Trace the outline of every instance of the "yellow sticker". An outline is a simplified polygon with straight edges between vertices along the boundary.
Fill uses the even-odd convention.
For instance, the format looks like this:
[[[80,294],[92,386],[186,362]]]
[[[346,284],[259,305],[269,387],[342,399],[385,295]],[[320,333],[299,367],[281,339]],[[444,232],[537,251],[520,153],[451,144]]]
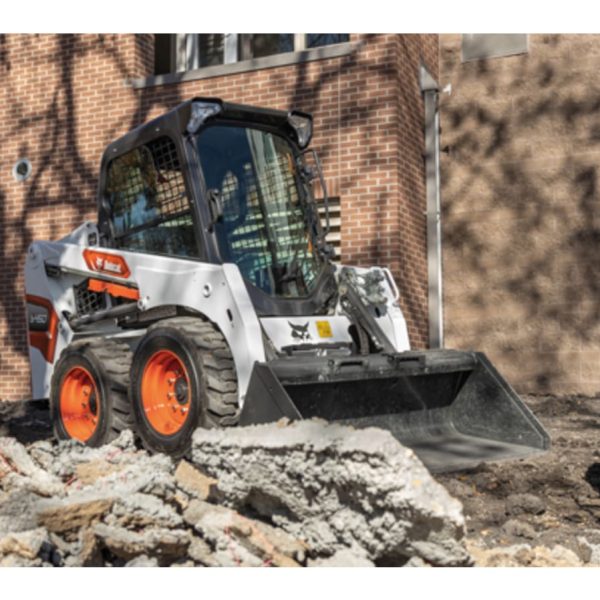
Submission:
[[[316,321],[317,330],[320,337],[323,338],[331,338],[333,334],[332,333],[331,324],[327,321]]]

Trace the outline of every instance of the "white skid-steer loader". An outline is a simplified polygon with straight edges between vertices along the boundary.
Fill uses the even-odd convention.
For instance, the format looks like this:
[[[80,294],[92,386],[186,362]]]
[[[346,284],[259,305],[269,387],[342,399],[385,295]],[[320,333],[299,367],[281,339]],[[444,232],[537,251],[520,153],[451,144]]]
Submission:
[[[389,270],[336,265],[327,238],[329,215],[321,222],[319,206],[327,208],[326,189],[317,154],[308,148],[312,132],[312,116],[298,111],[284,112],[227,103],[215,98],[196,98],[123,136],[105,149],[100,172],[97,223],[87,222],[59,241],[35,241],[28,250],[25,272],[33,398],[49,400],[54,432],[59,439],[75,438],[93,447],[107,442],[125,428],[132,428],[147,448],[179,457],[188,451],[196,427],[221,427],[317,417],[358,427],[382,426],[415,452],[432,471],[459,469],[484,461],[523,456],[548,448],[548,433],[482,353],[450,350],[411,351],[397,287]],[[326,196],[323,204],[314,201],[312,181],[318,178]]]

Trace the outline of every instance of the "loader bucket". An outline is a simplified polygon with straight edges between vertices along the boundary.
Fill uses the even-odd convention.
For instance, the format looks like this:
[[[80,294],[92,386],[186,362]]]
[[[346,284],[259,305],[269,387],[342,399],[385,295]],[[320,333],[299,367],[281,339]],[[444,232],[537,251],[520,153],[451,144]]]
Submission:
[[[422,351],[390,355],[371,355],[364,357],[324,358],[294,356],[255,364],[240,418],[240,425],[270,422],[285,417],[293,420],[317,417],[330,421],[362,428],[372,426],[388,429],[401,443],[411,448],[433,473],[463,469],[485,462],[525,456],[548,449],[550,443],[548,434],[515,392],[482,353],[443,350]]]

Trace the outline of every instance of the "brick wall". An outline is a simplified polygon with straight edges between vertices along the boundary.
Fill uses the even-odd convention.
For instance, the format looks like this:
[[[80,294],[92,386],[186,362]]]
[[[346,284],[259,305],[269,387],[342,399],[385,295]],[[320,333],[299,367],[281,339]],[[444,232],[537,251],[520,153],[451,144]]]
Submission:
[[[599,166],[600,162],[600,36],[568,35],[530,35],[528,54],[461,64],[459,35],[443,35],[440,39],[441,85],[452,84],[451,95],[442,98],[442,144],[449,152],[443,156],[443,232],[445,295],[445,317],[448,346],[482,348],[508,378],[520,391],[596,394],[600,389],[600,260],[597,249],[600,238]]]
[[[350,40],[363,42],[355,53],[347,56],[181,83],[133,90],[126,80],[148,76],[152,73],[153,37],[126,35],[0,35],[0,141],[0,173],[0,242],[4,267],[0,277],[0,339],[0,399],[22,398],[30,394],[23,298],[23,262],[27,246],[35,239],[57,239],[86,219],[94,219],[98,165],[103,149],[109,141],[194,95],[220,96],[230,101],[283,109],[298,108],[315,114],[315,134],[313,145],[322,155],[330,195],[341,197],[343,261],[349,264],[380,264],[390,266],[398,279],[412,343],[417,347],[425,347],[427,336],[427,303],[423,157],[423,110],[418,85],[418,66],[422,59],[437,74],[438,36],[353,35]],[[9,172],[18,158],[26,156],[33,162],[33,176],[24,183],[13,182]]]

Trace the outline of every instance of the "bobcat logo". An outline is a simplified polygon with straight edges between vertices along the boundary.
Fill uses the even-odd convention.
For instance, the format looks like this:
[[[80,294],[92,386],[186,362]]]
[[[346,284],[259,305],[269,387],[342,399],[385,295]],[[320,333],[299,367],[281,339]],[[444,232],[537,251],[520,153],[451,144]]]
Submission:
[[[292,330],[292,337],[301,341],[310,340],[312,335],[308,332],[309,322],[303,325],[299,325],[292,323],[288,321],[288,323]]]

